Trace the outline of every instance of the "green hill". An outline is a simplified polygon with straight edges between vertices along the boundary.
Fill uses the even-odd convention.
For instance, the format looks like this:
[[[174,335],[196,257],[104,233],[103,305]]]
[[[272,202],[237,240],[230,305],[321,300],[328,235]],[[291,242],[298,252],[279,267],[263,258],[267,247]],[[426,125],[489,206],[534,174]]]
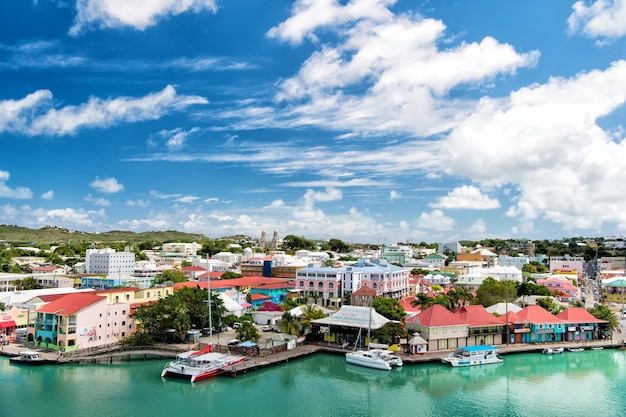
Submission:
[[[90,233],[70,230],[52,226],[48,226],[38,229],[31,229],[24,227],[13,225],[0,225],[0,239],[12,243],[64,243],[68,242],[101,243],[124,242],[132,243],[137,242],[199,242],[209,239],[201,234],[192,234],[172,230],[164,231],[153,231],[137,233],[130,231],[111,231],[99,233]]]

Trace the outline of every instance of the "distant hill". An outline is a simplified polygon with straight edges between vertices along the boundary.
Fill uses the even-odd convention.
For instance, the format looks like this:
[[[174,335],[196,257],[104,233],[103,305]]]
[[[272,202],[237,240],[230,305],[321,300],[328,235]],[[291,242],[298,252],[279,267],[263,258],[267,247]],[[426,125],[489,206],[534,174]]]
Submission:
[[[40,243],[86,242],[91,243],[132,242],[147,242],[151,241],[158,242],[198,242],[209,239],[201,234],[193,234],[170,230],[166,231],[154,231],[137,233],[129,231],[111,231],[99,233],[90,233],[70,230],[53,226],[49,226],[39,229],[31,229],[14,225],[0,225],[0,240],[15,243],[27,243],[31,242]]]

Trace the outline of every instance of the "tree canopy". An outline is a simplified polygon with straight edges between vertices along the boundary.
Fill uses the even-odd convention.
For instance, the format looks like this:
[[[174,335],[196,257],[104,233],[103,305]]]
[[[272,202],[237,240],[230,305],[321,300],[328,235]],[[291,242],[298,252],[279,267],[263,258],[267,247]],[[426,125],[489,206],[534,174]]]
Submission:
[[[374,310],[383,316],[390,320],[394,320],[398,321],[404,319],[406,316],[405,310],[396,299],[382,297],[378,297],[372,302],[372,306]]]

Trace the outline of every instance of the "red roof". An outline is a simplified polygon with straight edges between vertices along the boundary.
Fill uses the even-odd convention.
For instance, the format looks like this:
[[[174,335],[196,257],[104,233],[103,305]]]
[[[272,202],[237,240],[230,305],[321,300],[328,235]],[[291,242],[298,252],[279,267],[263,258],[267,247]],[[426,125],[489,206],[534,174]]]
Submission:
[[[353,293],[353,295],[360,296],[365,296],[370,297],[373,295],[375,298],[376,294],[376,290],[366,285],[363,285]]]
[[[256,293],[254,294],[250,294],[250,299],[253,301],[258,301],[271,299],[274,297],[263,294]]]
[[[198,271],[206,271],[206,268],[198,266],[187,266],[180,268],[184,271],[191,271],[189,272]]]
[[[417,306],[413,307],[411,303],[417,299],[413,296],[409,297],[406,297],[399,300],[399,303],[404,309],[407,312],[413,313],[421,311],[421,310],[420,306]]]
[[[531,323],[562,323],[563,321],[552,314],[543,308],[539,306],[535,305],[525,307],[516,314],[524,321]]]
[[[42,295],[38,296],[38,298],[45,302],[51,302],[58,299],[59,298],[63,297],[68,294],[67,293],[64,293],[60,294],[52,294]]]
[[[585,309],[581,307],[569,307],[562,311],[557,315],[558,318],[568,323],[607,323],[607,321],[599,319],[595,317]]]
[[[130,291],[135,292],[140,290],[139,287],[125,287],[123,288],[117,288],[107,289],[97,290],[96,293],[97,294],[118,293],[119,292],[128,292]]]
[[[504,325],[504,319],[497,317],[490,313],[481,305],[470,305],[461,307],[454,313],[462,320],[466,322],[470,326],[483,326]]]
[[[420,324],[427,327],[435,327],[459,325],[467,324],[465,321],[441,305],[436,304],[421,312],[416,317]]]
[[[93,293],[76,293],[74,294],[67,294],[49,303],[44,305],[37,310],[37,312],[58,314],[59,315],[64,316],[73,314],[83,309],[99,302],[106,302],[106,299]]]

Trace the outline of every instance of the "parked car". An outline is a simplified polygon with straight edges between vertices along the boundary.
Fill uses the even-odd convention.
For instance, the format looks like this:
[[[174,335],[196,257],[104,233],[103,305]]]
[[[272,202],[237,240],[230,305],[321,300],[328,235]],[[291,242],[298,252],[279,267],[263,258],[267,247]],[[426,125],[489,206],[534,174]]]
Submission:
[[[238,322],[233,323],[233,327],[232,325],[233,329],[235,329],[240,328],[242,325],[242,323]]]
[[[235,346],[240,344],[241,343],[239,339],[231,339],[227,341],[227,346]]]
[[[266,325],[262,327],[262,331],[266,332],[271,331],[273,331],[273,327],[269,325]]]

